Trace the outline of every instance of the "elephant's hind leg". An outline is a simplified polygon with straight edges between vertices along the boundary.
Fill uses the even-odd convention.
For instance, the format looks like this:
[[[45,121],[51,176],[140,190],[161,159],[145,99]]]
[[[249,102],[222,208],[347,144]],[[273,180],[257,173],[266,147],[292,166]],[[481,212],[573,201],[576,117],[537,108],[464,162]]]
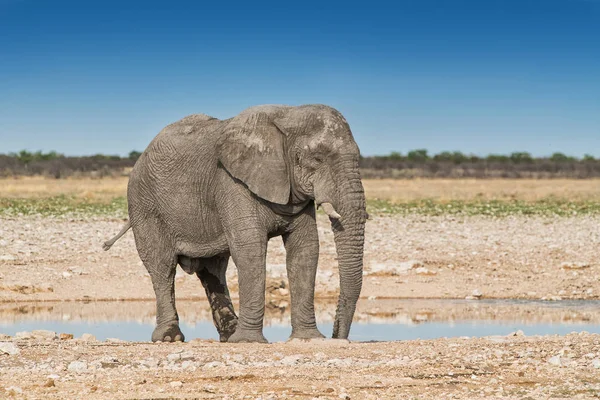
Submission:
[[[174,283],[176,271],[177,259],[174,252],[174,248],[170,243],[167,236],[160,234],[158,221],[149,219],[144,221],[138,226],[133,228],[139,255],[150,275],[156,297],[156,327],[151,336],[153,342],[162,341],[167,342],[184,341],[184,336],[179,327],[179,320],[175,303],[175,290]]]
[[[200,259],[200,267],[196,273],[205,289],[212,311],[214,323],[219,333],[221,342],[226,342],[229,337],[234,333],[237,326],[238,318],[234,311],[227,285],[226,278],[226,272],[229,256],[217,256],[210,258]]]

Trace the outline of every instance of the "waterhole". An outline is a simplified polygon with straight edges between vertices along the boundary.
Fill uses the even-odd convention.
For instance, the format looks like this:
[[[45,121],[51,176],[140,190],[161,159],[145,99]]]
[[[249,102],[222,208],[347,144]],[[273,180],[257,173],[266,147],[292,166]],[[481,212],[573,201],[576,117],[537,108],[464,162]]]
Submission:
[[[600,301],[557,301],[553,302],[502,300],[360,300],[351,330],[350,339],[358,341],[378,341],[424,339],[448,337],[478,337],[508,334],[520,330],[528,335],[564,334],[583,331],[600,334]],[[14,336],[17,332],[43,329],[63,333],[70,333],[77,337],[85,333],[93,334],[99,340],[114,338],[129,341],[148,341],[154,326],[155,302],[128,301],[112,302],[0,303],[0,333]],[[180,317],[181,328],[187,339],[219,339],[206,301],[179,301],[177,305]],[[287,301],[268,303],[265,318],[265,335],[270,342],[287,340],[291,331],[289,307]],[[336,306],[335,302],[318,302],[316,306],[318,326],[327,337],[331,336]]]

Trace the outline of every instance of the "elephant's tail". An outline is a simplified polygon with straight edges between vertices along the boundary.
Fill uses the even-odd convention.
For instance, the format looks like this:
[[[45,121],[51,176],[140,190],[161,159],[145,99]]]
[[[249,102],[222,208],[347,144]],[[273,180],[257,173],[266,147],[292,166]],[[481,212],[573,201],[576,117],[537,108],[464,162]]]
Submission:
[[[103,244],[103,249],[106,251],[110,249],[114,243],[122,237],[131,227],[131,221],[128,221],[117,235]]]

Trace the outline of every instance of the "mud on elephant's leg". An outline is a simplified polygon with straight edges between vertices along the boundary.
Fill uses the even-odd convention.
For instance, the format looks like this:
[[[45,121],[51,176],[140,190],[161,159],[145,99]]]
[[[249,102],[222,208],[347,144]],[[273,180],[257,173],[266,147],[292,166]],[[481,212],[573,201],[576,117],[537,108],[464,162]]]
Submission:
[[[235,331],[238,321],[237,315],[235,313],[228,289],[226,279],[226,272],[229,256],[217,256],[206,259],[199,259],[200,263],[199,268],[196,273],[205,289],[211,307],[214,323],[219,333],[221,342],[226,342]]]

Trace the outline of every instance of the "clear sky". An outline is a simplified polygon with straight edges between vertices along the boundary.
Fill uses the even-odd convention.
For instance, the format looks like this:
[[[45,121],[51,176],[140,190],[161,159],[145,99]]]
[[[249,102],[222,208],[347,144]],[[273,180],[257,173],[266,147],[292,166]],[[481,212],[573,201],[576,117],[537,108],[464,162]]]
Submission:
[[[294,104],[323,103],[336,107],[346,116],[364,156],[421,148],[435,152],[451,150],[480,154],[528,151],[537,156],[560,151],[577,157],[587,153],[600,157],[600,0],[416,0],[344,2],[322,1],[230,1],[0,0],[0,154],[23,149],[61,152],[70,155],[102,153],[121,154],[143,149],[162,127],[189,114],[200,112],[220,118],[229,118],[248,106],[266,103]]]

